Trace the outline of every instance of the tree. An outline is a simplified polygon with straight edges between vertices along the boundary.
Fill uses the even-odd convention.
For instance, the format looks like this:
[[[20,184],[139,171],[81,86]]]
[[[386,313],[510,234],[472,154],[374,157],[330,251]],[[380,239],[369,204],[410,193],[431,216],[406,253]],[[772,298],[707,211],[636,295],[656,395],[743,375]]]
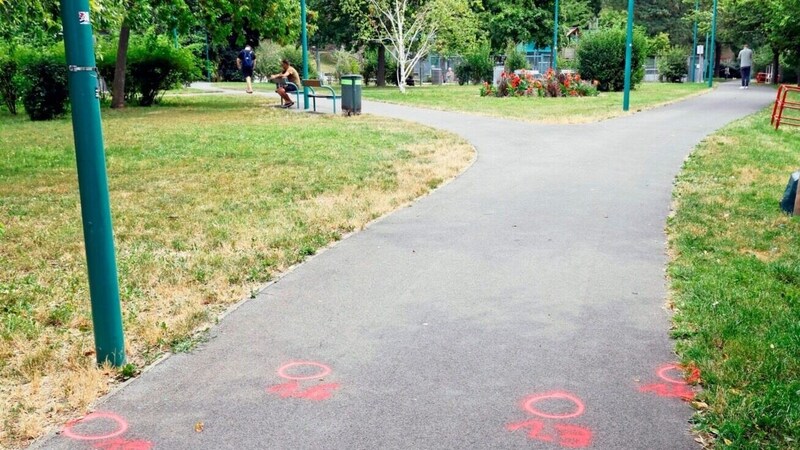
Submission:
[[[501,51],[509,41],[519,43],[534,41],[538,43],[552,42],[554,0],[483,0],[481,16],[485,29],[488,33],[492,49],[496,51]]]
[[[369,0],[376,38],[388,43],[387,49],[391,56],[398,62],[398,86],[401,92],[405,93],[406,78],[410,76],[415,64],[427,55],[433,43],[433,39],[439,26],[438,22],[434,20],[435,0],[429,1],[419,5],[409,5],[409,0]]]

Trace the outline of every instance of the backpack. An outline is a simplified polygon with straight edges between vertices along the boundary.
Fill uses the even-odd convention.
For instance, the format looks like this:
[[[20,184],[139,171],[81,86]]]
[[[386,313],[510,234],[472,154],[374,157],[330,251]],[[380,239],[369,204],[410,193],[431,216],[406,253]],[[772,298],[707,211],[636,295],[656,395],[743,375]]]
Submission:
[[[253,66],[253,57],[254,55],[252,51],[244,51],[243,54],[243,67],[248,68],[252,68]]]

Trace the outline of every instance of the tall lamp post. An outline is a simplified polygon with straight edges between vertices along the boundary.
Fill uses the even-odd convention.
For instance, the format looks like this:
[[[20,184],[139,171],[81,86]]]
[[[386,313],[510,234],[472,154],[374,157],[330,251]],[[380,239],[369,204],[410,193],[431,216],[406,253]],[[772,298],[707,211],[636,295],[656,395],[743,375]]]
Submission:
[[[695,0],[695,14],[693,28],[693,41],[691,63],[690,73],[691,79],[691,83],[696,81],[697,51],[697,41],[698,25],[697,16],[699,8],[699,0]]]
[[[113,237],[99,100],[98,83],[89,0],[61,0],[61,11],[68,72],[69,94],[72,107],[72,118],[88,274],[97,363],[102,364],[107,362],[118,367],[125,364],[125,354],[120,301]]]
[[[301,0],[301,30],[302,52],[302,75],[304,80],[308,80],[308,53],[307,30],[307,19],[306,0]],[[308,87],[303,86],[304,105],[304,109],[309,109]]]
[[[629,111],[631,82],[632,58],[633,34],[633,28],[634,0],[628,0],[627,34],[626,41],[625,69],[624,84],[623,111]]]
[[[554,71],[557,71],[558,44],[559,13],[559,0],[555,0],[554,15],[554,27],[552,57],[552,67]]]
[[[709,66],[708,87],[711,88],[713,84],[713,78],[715,70],[715,53],[717,13],[718,5],[718,0],[714,0],[713,6],[712,25],[711,36],[709,44],[709,48],[708,52],[709,58]]]

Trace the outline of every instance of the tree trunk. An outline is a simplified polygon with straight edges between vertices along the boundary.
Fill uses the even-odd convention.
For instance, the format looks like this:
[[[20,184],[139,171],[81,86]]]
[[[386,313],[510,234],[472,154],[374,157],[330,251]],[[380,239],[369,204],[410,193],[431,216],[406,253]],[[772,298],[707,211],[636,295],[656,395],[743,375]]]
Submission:
[[[377,64],[376,85],[379,87],[386,87],[386,50],[384,44],[380,42],[378,49],[377,60]]]
[[[397,74],[398,80],[398,87],[401,93],[405,93],[406,79],[407,75],[406,74],[406,65],[405,67],[406,62],[403,58],[399,58],[402,59],[398,63],[398,69]]]
[[[772,84],[776,85],[779,84],[780,62],[780,51],[774,48],[772,49],[773,53],[772,64],[773,68],[772,73]]]
[[[125,105],[125,77],[127,61],[127,53],[129,45],[130,28],[126,22],[123,22],[120,33],[112,90],[112,108],[123,108]]]

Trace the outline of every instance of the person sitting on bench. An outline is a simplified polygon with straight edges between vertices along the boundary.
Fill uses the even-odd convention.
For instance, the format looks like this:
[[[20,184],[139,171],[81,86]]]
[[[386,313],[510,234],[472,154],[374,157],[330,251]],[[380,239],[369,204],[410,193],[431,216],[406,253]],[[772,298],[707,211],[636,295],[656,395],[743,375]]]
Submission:
[[[283,100],[284,104],[284,108],[291,108],[294,104],[287,92],[295,92],[300,83],[300,79],[297,70],[293,67],[286,58],[281,61],[283,72],[281,73],[270,76],[270,80],[281,79],[285,79],[294,85],[280,83],[279,80],[278,86],[275,92],[279,94]]]

